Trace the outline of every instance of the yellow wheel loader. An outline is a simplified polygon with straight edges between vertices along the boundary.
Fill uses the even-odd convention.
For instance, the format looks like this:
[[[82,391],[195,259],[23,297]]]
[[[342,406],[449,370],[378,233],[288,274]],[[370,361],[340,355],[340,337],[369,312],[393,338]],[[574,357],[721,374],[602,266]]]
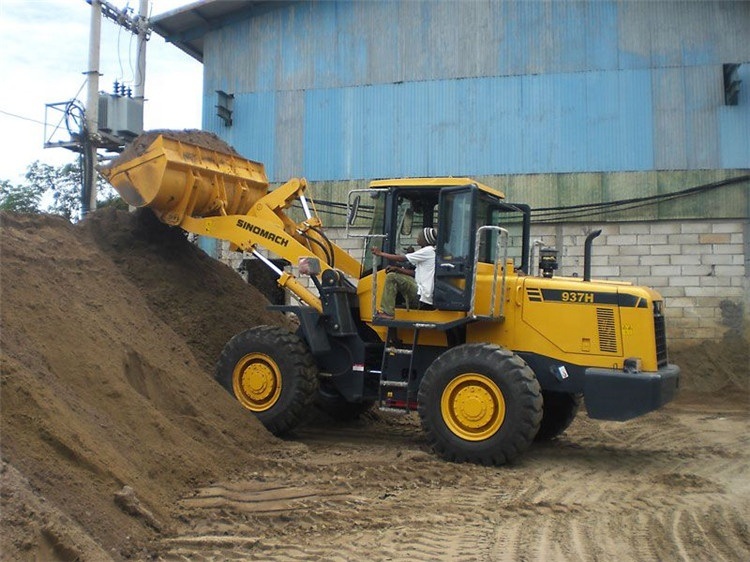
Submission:
[[[673,399],[678,387],[679,367],[668,363],[662,296],[651,289],[621,282],[591,280],[590,269],[594,231],[586,239],[583,277],[558,277],[555,251],[530,242],[530,207],[506,202],[502,192],[467,178],[416,178],[373,181],[368,189],[349,193],[348,224],[367,216],[370,232],[346,231],[361,238],[364,258],[358,261],[330,240],[305,193],[307,185],[304,179],[293,179],[270,192],[262,164],[160,135],[140,156],[117,161],[102,172],[131,206],[149,206],[162,221],[198,235],[231,241],[232,247],[254,254],[278,275],[278,283],[290,291],[298,303],[272,308],[298,316],[300,328],[293,335],[275,327],[253,327],[230,339],[217,362],[216,379],[275,434],[282,435],[299,425],[314,402],[339,418],[353,418],[376,403],[384,410],[417,411],[431,446],[444,459],[499,465],[514,460],[537,439],[551,439],[561,434],[572,422],[583,399],[590,418],[626,420],[651,412]],[[392,319],[375,317],[385,283],[387,260],[372,253],[373,246],[392,254],[403,254],[426,226],[437,229],[433,311],[398,306]],[[300,274],[309,276],[315,291],[275,265],[260,248],[298,265]],[[286,212],[297,201],[306,217],[297,223]]]

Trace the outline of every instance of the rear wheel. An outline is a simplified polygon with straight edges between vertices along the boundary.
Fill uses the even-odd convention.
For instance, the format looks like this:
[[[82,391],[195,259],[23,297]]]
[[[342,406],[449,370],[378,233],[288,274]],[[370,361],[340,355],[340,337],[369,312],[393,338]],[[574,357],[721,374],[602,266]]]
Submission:
[[[578,411],[580,404],[580,396],[576,394],[563,393],[548,391],[543,391],[543,415],[539,430],[535,438],[537,441],[550,440],[555,438],[562,434],[570,425],[574,419]]]
[[[280,328],[263,326],[250,329],[234,336],[225,346],[218,360],[215,379],[238,400],[243,407],[251,411],[274,435],[283,435],[297,426],[304,418],[315,397],[317,390],[317,370],[314,360],[307,347],[299,337]]]
[[[434,361],[425,374],[419,388],[419,414],[430,444],[440,456],[450,461],[500,465],[517,458],[531,443],[538,430],[542,414],[542,399],[539,384],[533,372],[520,357],[497,345],[485,344],[464,344],[448,350]]]

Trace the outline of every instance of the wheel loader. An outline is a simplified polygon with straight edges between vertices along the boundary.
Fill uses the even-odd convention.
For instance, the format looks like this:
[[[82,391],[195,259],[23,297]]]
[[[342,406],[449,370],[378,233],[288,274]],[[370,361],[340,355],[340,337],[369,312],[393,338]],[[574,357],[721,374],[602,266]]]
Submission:
[[[139,156],[119,160],[101,171],[129,205],[150,207],[161,221],[195,234],[230,241],[232,249],[250,253],[270,267],[294,300],[271,308],[297,316],[299,327],[295,333],[268,326],[253,327],[232,337],[217,360],[215,379],[275,435],[290,433],[316,405],[339,419],[351,419],[377,404],[382,409],[402,412],[417,411],[430,445],[439,456],[450,461],[500,465],[514,460],[536,440],[556,438],[570,425],[583,401],[590,418],[623,421],[651,412],[675,398],[680,369],[668,362],[663,299],[655,290],[622,282],[591,280],[590,271],[594,231],[587,238],[584,250],[584,271],[582,277],[557,277],[555,251],[530,241],[531,211],[527,205],[508,203],[500,191],[468,178],[410,178],[372,181],[368,189],[349,193],[347,225],[368,219],[369,231],[347,227],[347,234],[361,238],[364,258],[357,260],[328,238],[303,179],[293,179],[270,191],[263,164],[161,135]],[[389,263],[371,251],[375,246],[390,254],[402,254],[426,226],[437,229],[433,310],[414,309],[402,303],[392,319],[376,317]],[[309,276],[310,284],[275,265],[271,253],[299,266],[299,276]],[[295,202],[305,218],[295,222],[288,211]]]

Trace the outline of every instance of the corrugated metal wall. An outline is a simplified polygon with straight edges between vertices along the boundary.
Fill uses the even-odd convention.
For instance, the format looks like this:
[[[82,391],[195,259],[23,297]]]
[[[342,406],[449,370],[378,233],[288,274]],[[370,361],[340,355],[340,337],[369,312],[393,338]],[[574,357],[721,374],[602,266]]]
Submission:
[[[738,107],[723,105],[722,62],[750,62],[750,2],[617,2],[599,1],[345,2],[304,2],[213,31],[206,37],[204,127],[221,135],[247,157],[263,161],[273,181],[301,174],[314,181],[420,175],[472,175],[713,169],[750,167],[750,63],[741,68],[743,83]],[[215,89],[234,94],[234,125],[226,128],[215,115]]]

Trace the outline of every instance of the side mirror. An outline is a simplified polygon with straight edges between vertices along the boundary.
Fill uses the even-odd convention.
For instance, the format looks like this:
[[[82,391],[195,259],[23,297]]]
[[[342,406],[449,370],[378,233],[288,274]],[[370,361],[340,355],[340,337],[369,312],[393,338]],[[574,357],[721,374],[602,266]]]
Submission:
[[[410,208],[405,210],[405,213],[402,219],[400,233],[403,236],[407,236],[411,234],[412,230],[414,213],[413,209]]]
[[[357,217],[361,198],[358,194],[354,200],[348,212],[347,219],[347,224],[352,227]]]

